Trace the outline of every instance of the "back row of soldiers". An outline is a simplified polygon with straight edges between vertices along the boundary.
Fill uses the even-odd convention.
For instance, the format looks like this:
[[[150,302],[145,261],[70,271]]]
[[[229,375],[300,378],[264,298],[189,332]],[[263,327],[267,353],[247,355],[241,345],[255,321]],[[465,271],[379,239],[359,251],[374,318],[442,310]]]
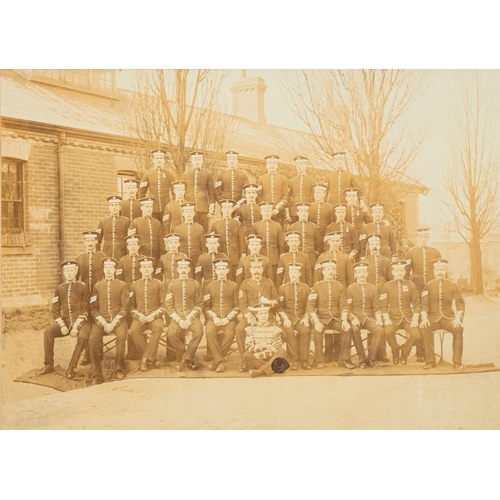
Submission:
[[[283,336],[295,370],[300,363],[307,370],[310,321],[314,324],[317,368],[336,358],[347,368],[355,367],[350,360],[351,336],[358,351],[361,366],[372,366],[378,358],[387,361],[384,337],[390,343],[395,364],[399,362],[400,352],[387,319],[381,319],[384,292],[399,265],[398,276],[406,282],[399,289],[398,301],[387,309],[403,311],[402,296],[409,292],[407,308],[397,324],[409,332],[402,361],[416,342],[418,361],[424,361],[425,354],[414,315],[420,313],[420,299],[428,282],[434,278],[432,260],[443,261],[438,251],[428,246],[429,228],[418,229],[417,246],[409,251],[406,262],[398,264],[393,232],[385,221],[382,203],[371,204],[373,219],[368,216],[364,199],[352,175],[344,170],[344,153],[334,155],[335,170],[321,186],[306,174],[307,158],[296,157],[297,176],[288,181],[276,172],[278,156],[266,157],[268,173],[253,184],[247,182],[246,174],[236,169],[238,153],[228,152],[228,169],[219,176],[214,187],[209,172],[202,169],[203,153],[192,153],[193,170],[186,172],[180,182],[164,167],[164,151],[154,150],[153,157],[155,168],[145,173],[140,186],[140,194],[157,194],[135,200],[138,188],[136,181],[126,182],[126,199],[109,196],[110,216],[100,221],[96,232],[85,232],[86,251],[66,267],[77,266],[73,281],[81,280],[92,293],[89,302],[94,328],[85,328],[76,320],[78,340],[67,374],[72,377],[86,339],[90,338],[90,355],[95,381],[102,381],[100,362],[103,334],[112,332],[123,340],[118,341],[116,375],[122,377],[127,329],[123,324],[130,308],[129,356],[141,358],[141,369],[146,370],[155,363],[165,310],[171,342],[177,353],[179,369],[197,367],[192,359],[203,334],[200,318],[205,317],[207,341],[218,371],[224,371],[223,360],[235,336],[244,361],[246,331],[256,325],[250,308],[269,308],[283,323]],[[337,318],[325,338],[325,354],[322,347],[323,340],[315,312],[306,312],[314,289],[330,282],[326,277],[330,275],[345,296],[352,287],[373,290],[374,309],[362,322],[343,319],[352,307],[339,291],[332,294],[344,305],[331,318]],[[60,325],[66,321],[58,316],[59,329],[47,329],[45,337],[46,356],[44,373],[52,367],[54,338],[68,333]],[[218,300],[214,282],[227,281],[232,284],[223,305],[230,308],[229,317],[220,317],[212,311],[210,303],[215,300],[223,310],[221,288]],[[105,281],[120,281],[125,284],[130,297],[140,301],[141,306],[125,304],[124,286],[107,287],[104,298],[99,298],[103,273]],[[369,357],[365,359],[359,333],[361,326],[372,333]],[[212,224],[210,234],[205,227],[215,210],[215,196],[221,207],[222,218]],[[168,300],[182,301],[182,313],[169,311]],[[454,286],[451,296],[457,307],[464,303]],[[458,339],[454,360],[461,367],[461,345]],[[188,329],[194,336],[185,350],[184,337]],[[428,353],[426,366],[433,367],[433,348]],[[220,331],[225,334],[221,345],[213,340]],[[461,317],[458,328],[448,325],[461,339]],[[151,341],[147,343],[143,331],[152,329]],[[291,223],[286,234],[282,225],[284,220]],[[176,200],[169,202],[171,187]],[[113,300],[119,312],[110,310]],[[222,270],[227,267],[226,277],[221,280]],[[343,192],[348,203],[340,203]],[[323,200],[339,201],[333,206]],[[327,297],[333,300],[329,284]],[[363,311],[367,300],[363,291]],[[106,311],[99,315],[100,303]],[[246,371],[248,363],[244,362],[241,370]],[[437,297],[441,309],[442,294]]]

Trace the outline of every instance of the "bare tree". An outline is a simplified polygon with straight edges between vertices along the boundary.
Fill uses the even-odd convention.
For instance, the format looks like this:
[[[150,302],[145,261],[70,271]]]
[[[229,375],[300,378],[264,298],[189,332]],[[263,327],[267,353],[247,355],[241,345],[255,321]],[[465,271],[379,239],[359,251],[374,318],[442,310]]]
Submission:
[[[232,115],[224,112],[224,104],[221,100],[221,91],[227,72],[215,70],[139,70],[133,72],[133,91],[128,94],[128,105],[126,111],[126,125],[131,135],[138,143],[137,153],[142,171],[149,166],[149,156],[143,153],[151,148],[166,144],[169,148],[171,167],[177,174],[183,173],[188,162],[190,149],[200,149],[207,152],[219,153],[224,150],[232,129]],[[213,171],[219,164],[218,154],[208,155],[205,162],[207,167]]]
[[[368,200],[385,202],[393,214],[397,213],[399,204],[417,183],[406,175],[420,150],[423,142],[425,130],[416,130],[415,125],[410,126],[411,108],[418,100],[427,86],[427,73],[422,71],[398,70],[301,70],[295,72],[283,81],[287,99],[294,113],[304,124],[311,134],[299,147],[327,169],[332,168],[326,160],[329,152],[346,150],[354,161],[354,173],[358,175]]]
[[[452,215],[457,231],[468,245],[470,260],[470,284],[475,294],[484,294],[481,242],[497,226],[500,216],[499,198],[500,188],[500,179],[498,155],[498,147],[495,140],[498,133],[498,125],[495,121],[499,107],[494,105],[492,94],[485,83],[482,71],[462,72],[460,105],[449,146],[448,161],[444,177],[443,188],[448,195],[443,200]]]

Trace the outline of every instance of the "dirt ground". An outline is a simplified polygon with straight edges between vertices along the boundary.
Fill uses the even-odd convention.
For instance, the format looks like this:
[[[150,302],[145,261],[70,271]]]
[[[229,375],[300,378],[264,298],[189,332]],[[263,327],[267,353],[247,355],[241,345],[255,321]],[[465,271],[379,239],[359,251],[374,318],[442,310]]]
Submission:
[[[225,378],[164,378],[132,379],[66,392],[31,384],[13,382],[16,378],[32,369],[43,366],[43,330],[35,330],[29,321],[25,330],[10,328],[2,334],[2,428],[7,429],[478,429],[500,429],[500,372],[448,375],[359,377],[277,376],[259,379]],[[500,367],[500,297],[467,297],[464,346],[464,364],[493,363]],[[56,364],[66,367],[71,353],[74,339],[66,338],[56,341]],[[450,338],[445,343],[445,358],[451,359]]]

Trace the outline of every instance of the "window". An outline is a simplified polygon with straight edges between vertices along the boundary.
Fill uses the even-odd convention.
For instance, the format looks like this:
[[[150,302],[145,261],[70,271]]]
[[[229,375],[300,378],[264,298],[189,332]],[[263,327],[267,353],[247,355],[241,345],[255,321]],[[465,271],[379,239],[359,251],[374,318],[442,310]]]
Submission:
[[[23,167],[22,162],[14,160],[2,160],[1,170],[2,186],[2,192],[1,196],[2,204],[2,234],[14,234],[23,232],[25,228],[24,211],[24,196]]]
[[[114,96],[116,83],[116,70],[100,69],[76,69],[58,70],[38,69],[32,71],[32,79],[42,82],[58,85],[97,94],[109,96]]]

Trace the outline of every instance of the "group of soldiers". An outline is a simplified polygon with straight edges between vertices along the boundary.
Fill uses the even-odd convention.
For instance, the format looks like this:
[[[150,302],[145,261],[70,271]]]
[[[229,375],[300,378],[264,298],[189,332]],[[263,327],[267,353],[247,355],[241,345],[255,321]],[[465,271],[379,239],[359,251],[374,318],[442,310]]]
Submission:
[[[203,168],[204,153],[191,152],[191,167],[178,179],[165,165],[165,150],[152,150],[153,165],[139,181],[131,179],[124,182],[124,196],[109,196],[109,215],[100,221],[96,231],[84,232],[85,251],[75,259],[61,263],[64,281],[56,290],[52,303],[53,325],[44,332],[45,360],[40,375],[54,371],[54,338],[72,335],[78,339],[65,376],[74,378],[78,362],[91,365],[94,385],[104,381],[101,363],[104,335],[116,335],[116,360],[113,378],[124,379],[124,359],[138,359],[141,372],[163,365],[158,358],[159,344],[166,325],[168,343],[175,352],[177,370],[198,369],[194,356],[205,333],[209,368],[221,373],[235,340],[241,359],[240,372],[250,372],[252,376],[271,375],[276,358],[287,358],[293,370],[310,370],[310,343],[314,342],[314,367],[320,369],[333,360],[346,369],[357,368],[350,357],[352,344],[357,352],[359,368],[372,368],[389,361],[386,350],[389,344],[393,363],[405,365],[414,345],[418,362],[425,362],[424,369],[435,368],[434,331],[444,329],[453,334],[453,361],[455,369],[462,370],[464,300],[457,286],[446,277],[447,263],[436,249],[428,246],[429,228],[417,228],[417,246],[408,251],[405,260],[399,260],[394,232],[385,217],[383,203],[367,204],[362,191],[347,167],[345,152],[333,153],[333,169],[323,185],[307,174],[308,159],[299,155],[294,160],[298,174],[289,180],[279,172],[279,156],[272,155],[265,157],[267,172],[253,184],[238,166],[238,152],[227,151],[227,167],[214,181],[210,172]],[[212,222],[218,202],[222,218]],[[405,342],[399,346],[396,334],[404,331]],[[361,335],[368,332],[366,351]]]

